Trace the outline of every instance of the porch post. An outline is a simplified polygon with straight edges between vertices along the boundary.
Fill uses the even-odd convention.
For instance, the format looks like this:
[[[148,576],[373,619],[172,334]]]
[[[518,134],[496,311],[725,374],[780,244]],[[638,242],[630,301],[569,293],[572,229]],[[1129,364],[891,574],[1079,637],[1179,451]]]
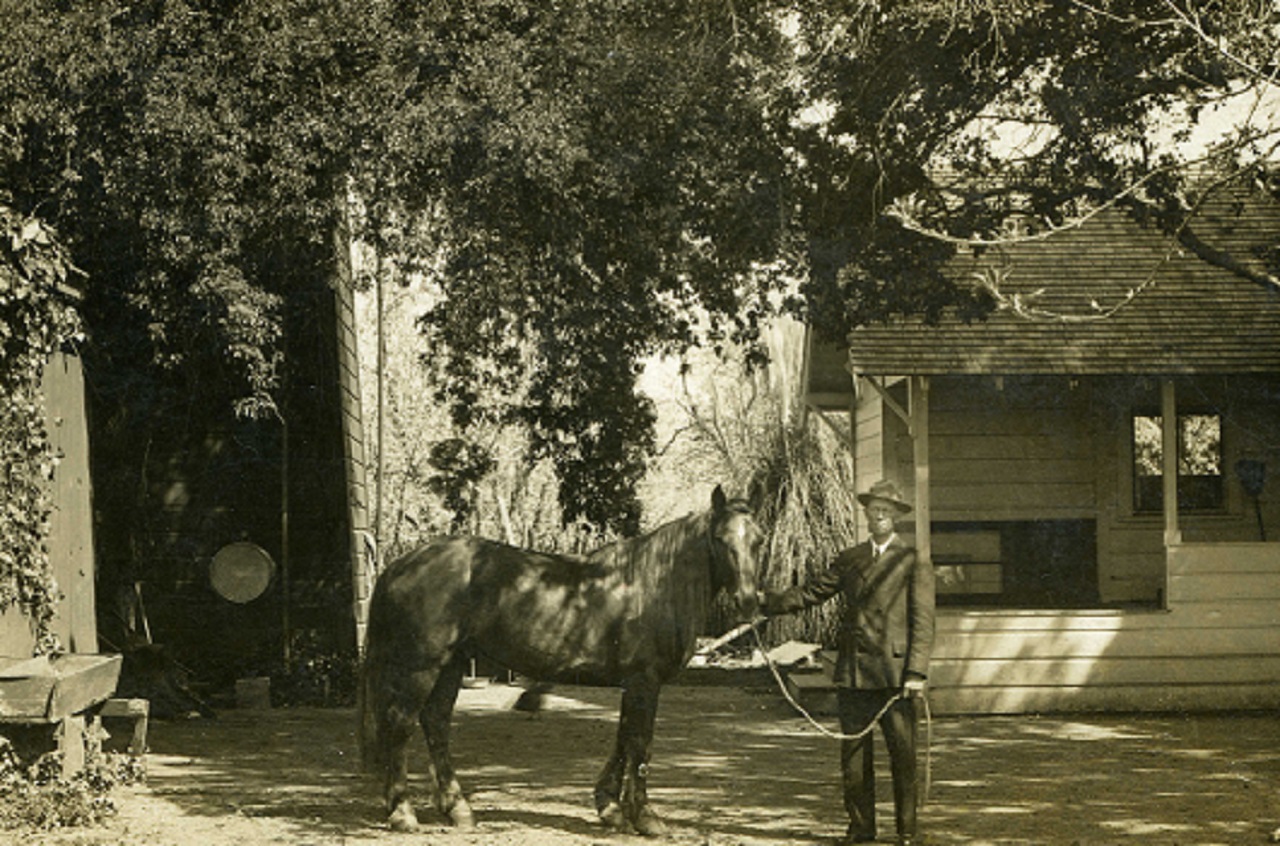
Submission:
[[[1169,564],[1170,548],[1181,542],[1178,513],[1178,428],[1175,387],[1172,378],[1163,380],[1161,389],[1162,451],[1162,494],[1165,529],[1164,536],[1165,557],[1163,603],[1165,609],[1170,608],[1170,569]]]
[[[911,376],[910,407],[910,422],[913,448],[915,484],[915,544],[919,558],[923,562],[932,564],[931,547],[931,508],[929,452],[929,377],[925,375]]]
[[[1180,542],[1177,493],[1178,485],[1178,428],[1175,387],[1172,379],[1165,379],[1162,384],[1162,479],[1163,507],[1165,527],[1164,537],[1166,546]]]

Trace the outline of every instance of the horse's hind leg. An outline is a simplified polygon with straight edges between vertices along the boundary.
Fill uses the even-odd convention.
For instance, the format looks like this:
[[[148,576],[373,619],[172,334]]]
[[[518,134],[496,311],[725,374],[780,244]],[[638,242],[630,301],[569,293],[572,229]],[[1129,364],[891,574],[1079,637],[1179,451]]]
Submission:
[[[397,704],[385,708],[379,731],[379,742],[383,749],[383,758],[386,767],[384,789],[389,826],[396,831],[411,831],[417,827],[418,821],[408,798],[408,743],[414,727],[413,717]]]
[[[467,828],[474,825],[473,813],[457,779],[449,748],[451,718],[463,677],[466,657],[459,651],[445,664],[421,714],[421,721],[434,767],[437,808],[457,826]]]
[[[386,767],[384,792],[390,828],[397,831],[411,831],[417,827],[418,821],[408,797],[408,744],[414,729],[414,716],[422,711],[422,704],[436,681],[437,671],[419,671],[408,676],[403,688],[390,695],[390,700],[382,706],[378,737]],[[429,777],[434,784],[434,769],[428,761]]]

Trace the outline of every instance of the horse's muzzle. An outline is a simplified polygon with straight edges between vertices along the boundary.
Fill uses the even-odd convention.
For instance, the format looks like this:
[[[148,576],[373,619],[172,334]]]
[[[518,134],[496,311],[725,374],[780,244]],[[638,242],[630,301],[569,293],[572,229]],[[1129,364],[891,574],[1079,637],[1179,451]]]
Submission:
[[[758,616],[759,610],[758,594],[754,590],[738,594],[734,603],[734,609],[737,623],[753,621]]]

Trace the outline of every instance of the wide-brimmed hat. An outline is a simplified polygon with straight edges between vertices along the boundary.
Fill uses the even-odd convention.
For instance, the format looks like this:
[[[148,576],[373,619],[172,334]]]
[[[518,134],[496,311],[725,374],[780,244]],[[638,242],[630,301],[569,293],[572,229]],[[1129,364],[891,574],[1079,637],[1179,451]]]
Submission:
[[[895,505],[903,515],[912,511],[912,506],[903,499],[896,485],[888,480],[880,480],[873,484],[868,491],[857,495],[857,499],[863,506],[867,506],[872,499],[887,501]]]

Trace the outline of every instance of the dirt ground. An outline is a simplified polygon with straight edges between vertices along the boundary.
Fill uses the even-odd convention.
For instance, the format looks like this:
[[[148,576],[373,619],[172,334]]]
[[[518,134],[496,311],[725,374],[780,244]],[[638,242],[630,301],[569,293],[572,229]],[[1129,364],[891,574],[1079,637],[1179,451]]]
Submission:
[[[558,687],[537,717],[509,708],[520,688],[496,684],[463,691],[455,719],[454,750],[463,785],[476,811],[477,827],[467,833],[450,829],[420,801],[421,830],[415,834],[393,833],[383,824],[378,786],[355,767],[354,715],[350,709],[286,709],[224,712],[217,719],[152,723],[147,784],[116,791],[119,813],[104,828],[47,834],[13,833],[14,842],[42,846],[295,844],[299,846],[434,844],[441,846],[629,846],[652,841],[606,831],[595,821],[590,789],[613,739],[618,695],[610,690]],[[1280,714],[1234,715],[946,717],[932,721],[930,795],[920,820],[931,844],[1264,844],[1280,824]],[[672,686],[662,694],[651,777],[651,799],[672,830],[661,842],[697,846],[761,846],[830,843],[844,831],[834,744],[797,718],[775,690],[716,686]],[[881,775],[881,840],[892,842],[892,814],[886,773]],[[413,753],[419,762],[426,751],[420,740]]]

